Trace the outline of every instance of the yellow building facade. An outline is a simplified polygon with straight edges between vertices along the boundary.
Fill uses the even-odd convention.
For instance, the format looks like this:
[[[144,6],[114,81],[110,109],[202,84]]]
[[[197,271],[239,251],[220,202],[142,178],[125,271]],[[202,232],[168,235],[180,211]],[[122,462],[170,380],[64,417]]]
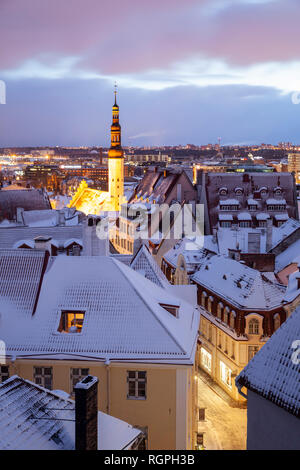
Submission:
[[[93,361],[42,359],[25,359],[18,358],[14,363],[8,363],[10,376],[16,374],[25,379],[35,382],[34,369],[39,368],[52,370],[52,390],[62,390],[72,395],[73,390],[71,378],[73,370],[88,369],[88,373],[99,378],[98,406],[99,410],[121,419],[142,429],[146,434],[146,447],[150,450],[176,449],[181,450],[194,450],[197,442],[197,422],[196,415],[197,405],[198,383],[195,377],[196,364],[192,366],[178,365],[119,363],[115,362],[108,365]],[[147,381],[146,386],[146,400],[128,399],[128,371],[141,371],[146,372]]]

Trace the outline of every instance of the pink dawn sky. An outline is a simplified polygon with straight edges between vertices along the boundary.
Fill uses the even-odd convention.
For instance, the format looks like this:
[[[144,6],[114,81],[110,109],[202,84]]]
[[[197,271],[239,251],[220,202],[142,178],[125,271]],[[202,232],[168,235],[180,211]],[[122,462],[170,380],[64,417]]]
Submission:
[[[0,0],[0,80],[5,81],[7,93],[5,105],[0,105],[0,146],[29,145],[108,145],[113,83],[118,82],[124,145],[167,145],[216,142],[220,135],[224,144],[274,142],[287,140],[299,143],[298,130],[300,107],[292,103],[291,94],[300,90],[300,47],[298,22],[300,15],[300,1],[294,0],[114,0]]]

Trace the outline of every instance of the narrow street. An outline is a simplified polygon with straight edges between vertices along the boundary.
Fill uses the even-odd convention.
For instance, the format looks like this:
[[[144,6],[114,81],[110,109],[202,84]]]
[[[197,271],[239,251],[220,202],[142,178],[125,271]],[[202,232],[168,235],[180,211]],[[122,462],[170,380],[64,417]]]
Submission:
[[[198,384],[199,388],[198,393],[198,405],[202,408],[206,408],[205,413],[205,421],[199,421],[198,426],[198,433],[204,432],[204,446],[206,450],[246,450],[247,410],[230,406],[230,401],[222,399],[203,379],[200,374],[198,376]]]

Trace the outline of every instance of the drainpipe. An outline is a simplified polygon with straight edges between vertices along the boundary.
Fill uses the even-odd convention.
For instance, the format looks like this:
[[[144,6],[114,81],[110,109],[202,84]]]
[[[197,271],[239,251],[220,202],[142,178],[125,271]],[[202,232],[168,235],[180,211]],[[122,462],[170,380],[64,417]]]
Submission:
[[[107,377],[106,376],[107,384],[107,403],[106,410],[107,414],[110,414],[110,361],[108,358],[105,362],[106,369],[106,373]]]

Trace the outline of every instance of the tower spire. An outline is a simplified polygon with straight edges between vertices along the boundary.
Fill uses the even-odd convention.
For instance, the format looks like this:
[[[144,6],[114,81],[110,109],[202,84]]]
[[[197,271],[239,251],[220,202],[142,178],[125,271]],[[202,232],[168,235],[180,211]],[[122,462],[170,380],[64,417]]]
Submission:
[[[115,81],[114,89],[115,101],[114,105],[117,106],[117,84]]]

